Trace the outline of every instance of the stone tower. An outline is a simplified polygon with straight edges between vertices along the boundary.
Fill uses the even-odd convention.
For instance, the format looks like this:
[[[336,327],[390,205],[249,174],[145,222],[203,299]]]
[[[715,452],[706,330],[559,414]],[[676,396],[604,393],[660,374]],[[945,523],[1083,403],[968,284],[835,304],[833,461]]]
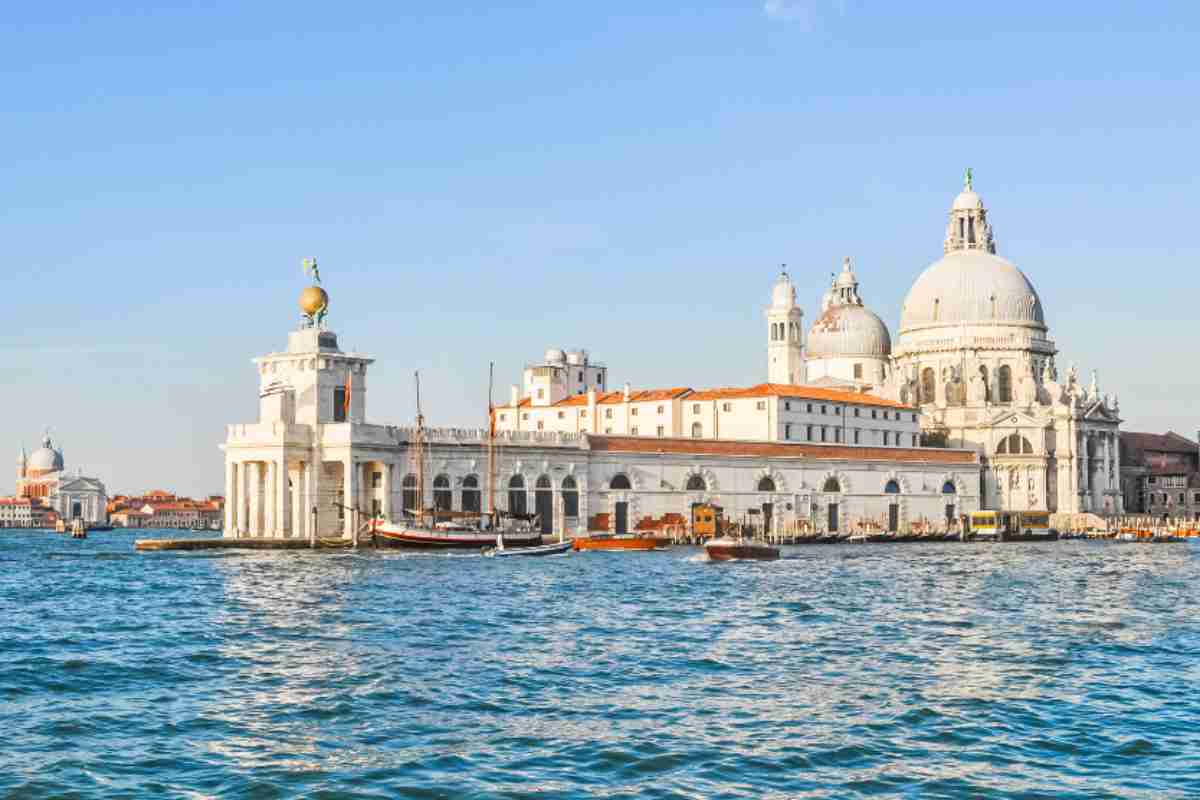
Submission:
[[[768,382],[772,383],[798,385],[806,382],[803,335],[803,313],[796,303],[796,293],[787,271],[783,269],[773,289],[771,305],[764,312],[768,322]]]

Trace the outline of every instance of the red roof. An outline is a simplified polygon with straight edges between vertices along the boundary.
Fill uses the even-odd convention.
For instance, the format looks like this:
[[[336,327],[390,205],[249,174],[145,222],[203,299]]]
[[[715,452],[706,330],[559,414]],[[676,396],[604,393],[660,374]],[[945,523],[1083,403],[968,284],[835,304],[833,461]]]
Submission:
[[[798,385],[763,383],[748,387],[722,387],[696,391],[686,387],[632,391],[628,402],[648,402],[681,398],[700,401],[710,400],[767,397],[782,397],[911,410],[913,407],[862,392]],[[575,394],[544,408],[587,406],[588,394]],[[597,405],[625,403],[623,390],[596,394]],[[528,408],[532,405],[529,398],[523,398],[518,405],[522,408]],[[512,405],[496,407],[500,409],[511,409]]]
[[[773,457],[832,460],[917,462],[972,465],[978,463],[975,451],[954,449],[853,446],[832,444],[753,442],[729,440],[679,439],[589,435],[590,450],[609,452],[684,454],[693,455],[714,455],[740,457]]]

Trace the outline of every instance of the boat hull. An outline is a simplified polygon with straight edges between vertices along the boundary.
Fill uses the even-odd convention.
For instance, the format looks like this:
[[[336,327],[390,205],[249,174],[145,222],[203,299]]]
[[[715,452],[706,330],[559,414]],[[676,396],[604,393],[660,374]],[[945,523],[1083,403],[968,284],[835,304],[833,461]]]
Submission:
[[[491,554],[497,557],[537,557],[548,556],[570,552],[573,548],[573,543],[569,541],[551,544],[513,549],[497,550]]]
[[[573,540],[575,550],[584,551],[650,551],[664,547],[661,541],[652,537],[586,537]]]
[[[776,560],[780,558],[780,552],[778,548],[763,544],[748,542],[711,542],[705,546],[707,557],[713,561],[752,560]]]
[[[469,550],[477,550],[496,546],[497,533],[490,531],[452,530],[446,531],[396,527],[384,525],[373,529],[373,541],[376,546],[407,549],[442,550],[458,549]],[[537,532],[503,534],[502,539],[506,548],[521,548],[541,545],[541,534]]]

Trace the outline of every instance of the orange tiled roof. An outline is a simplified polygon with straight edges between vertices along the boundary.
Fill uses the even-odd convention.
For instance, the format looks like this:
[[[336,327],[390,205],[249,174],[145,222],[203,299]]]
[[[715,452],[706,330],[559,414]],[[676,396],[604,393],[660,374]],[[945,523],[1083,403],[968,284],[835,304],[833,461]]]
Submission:
[[[604,436],[593,434],[588,436],[590,449],[594,451],[640,453],[657,453],[754,457],[787,457],[808,459],[915,462],[955,464],[977,464],[977,454],[972,450],[954,449],[854,446],[835,444],[760,442],[702,439],[675,439],[621,436]]]
[[[784,397],[904,409],[912,409],[910,406],[865,393],[852,391],[831,389],[813,386],[765,383],[747,387],[724,387],[698,391],[688,397],[689,400],[706,400],[763,397]]]

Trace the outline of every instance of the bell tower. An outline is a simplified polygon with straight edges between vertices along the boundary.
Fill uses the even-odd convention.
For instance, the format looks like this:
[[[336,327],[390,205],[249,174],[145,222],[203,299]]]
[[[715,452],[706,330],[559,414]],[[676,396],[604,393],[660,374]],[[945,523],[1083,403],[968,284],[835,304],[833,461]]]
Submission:
[[[765,314],[768,324],[768,383],[799,385],[805,382],[803,330],[803,311],[797,306],[795,288],[784,265],[773,289],[771,305],[766,309]]]

